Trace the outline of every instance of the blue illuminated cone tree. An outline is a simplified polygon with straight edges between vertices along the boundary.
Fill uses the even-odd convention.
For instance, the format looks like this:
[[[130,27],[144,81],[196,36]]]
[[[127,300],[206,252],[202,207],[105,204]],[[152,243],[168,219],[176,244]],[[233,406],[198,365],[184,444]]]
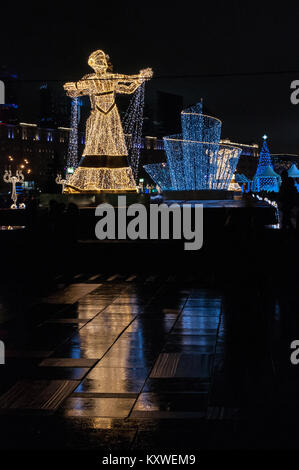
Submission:
[[[267,143],[267,137],[265,134],[263,137],[264,140],[260,154],[259,160],[255,176],[253,181],[252,190],[256,192],[263,191],[273,191],[277,192],[279,189],[280,176],[275,172],[273,167],[269,150]]]
[[[267,136],[263,136],[264,141],[260,152],[260,156],[256,172],[255,177],[257,177],[265,172],[266,168],[269,166],[273,169],[271,158],[269,150],[267,143]]]

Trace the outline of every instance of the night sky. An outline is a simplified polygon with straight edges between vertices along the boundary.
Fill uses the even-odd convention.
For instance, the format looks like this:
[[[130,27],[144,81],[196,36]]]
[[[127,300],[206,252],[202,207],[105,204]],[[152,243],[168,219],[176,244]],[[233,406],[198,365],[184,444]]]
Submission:
[[[161,2],[141,2],[136,6],[130,2],[121,6],[114,2],[95,2],[83,2],[72,9],[68,6],[57,3],[33,5],[29,1],[21,7],[14,3],[1,7],[1,65],[5,65],[25,81],[20,84],[24,107],[35,100],[34,91],[40,85],[29,80],[54,80],[58,83],[77,79],[91,71],[86,63],[89,54],[96,49],[102,49],[110,55],[115,72],[134,73],[147,66],[151,66],[155,74],[154,79],[147,85],[148,91],[158,89],[183,95],[186,106],[203,97],[206,106],[213,115],[223,120],[222,136],[238,142],[260,142],[263,134],[268,134],[270,151],[274,152],[299,153],[299,105],[295,106],[290,103],[290,82],[299,78],[299,55],[297,49],[299,42],[299,6],[290,2],[264,2],[243,4],[239,1],[211,2],[197,2],[197,10],[194,2],[181,2],[179,6],[166,6]]]

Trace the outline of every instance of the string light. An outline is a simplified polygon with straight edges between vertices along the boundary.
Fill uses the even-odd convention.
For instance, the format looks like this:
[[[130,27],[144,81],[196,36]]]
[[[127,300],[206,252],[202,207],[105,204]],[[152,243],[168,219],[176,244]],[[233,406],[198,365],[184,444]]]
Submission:
[[[16,186],[18,183],[23,184],[24,182],[24,176],[22,172],[22,171],[17,170],[15,176],[13,176],[11,170],[6,170],[3,176],[3,179],[5,183],[11,183],[12,185],[11,198],[13,202],[12,206],[11,204],[11,209],[17,209],[17,199],[18,195],[17,193]]]
[[[144,108],[145,83],[142,83],[135,92],[123,120],[123,127],[126,139],[128,151],[129,150],[128,161],[132,169],[135,180],[138,178],[138,173],[140,153],[142,137],[143,112]]]
[[[278,204],[276,201],[272,201],[270,200],[266,197],[261,197],[257,194],[252,194],[252,196],[261,201],[264,201],[270,205],[272,205],[275,209],[276,222],[278,222],[274,225],[272,225],[272,228],[280,228],[280,216]]]
[[[231,191],[235,191],[239,192],[242,191],[242,190],[239,184],[238,183],[235,178],[235,174],[234,174],[228,187],[228,190]]]
[[[157,163],[155,164],[150,164],[144,165],[144,168],[159,188],[163,191],[171,190],[172,188],[172,184],[169,170],[168,163]]]
[[[71,126],[70,124],[71,129],[69,139],[68,151],[67,162],[67,168],[76,168],[78,165],[78,105],[79,105],[78,101],[78,97],[74,97],[72,101],[71,108]]]
[[[241,152],[241,148],[226,144],[220,143],[222,121],[216,118],[202,114],[202,103],[181,112],[182,130],[182,134],[175,135],[163,138],[168,165],[164,167],[156,167],[151,170],[150,165],[145,165],[146,170],[159,186],[159,181],[168,185],[168,177],[171,182],[171,189],[177,190],[227,189],[230,183],[236,167]],[[169,172],[169,176],[165,175],[164,172]]]
[[[186,187],[190,189],[196,189],[200,186],[205,190],[211,175],[217,171],[217,158],[212,158],[214,155],[206,145],[192,145],[184,145],[184,151],[186,156],[184,159],[185,181]],[[221,136],[221,120],[202,114],[202,103],[199,103],[194,106],[189,108],[181,112],[182,132],[184,141],[191,141],[207,143],[218,143]],[[210,158],[206,158],[209,153]]]
[[[91,106],[91,113],[86,125],[86,144],[79,166],[69,178],[64,192],[101,191],[115,191],[120,189],[128,191],[136,191],[137,189],[132,170],[127,163],[128,152],[121,122],[115,101],[115,95],[119,93],[132,94],[148,79],[152,78],[152,70],[148,68],[140,71],[139,75],[131,75],[115,74],[111,72],[112,67],[109,62],[109,58],[102,50],[97,50],[89,56],[88,64],[93,68],[95,73],[87,75],[77,82],[66,83],[64,87],[68,95],[73,98],[84,95],[89,95]],[[113,157],[118,157],[114,161]]]
[[[132,171],[130,167],[116,168],[112,169],[108,168],[90,168],[78,167],[75,171],[73,175],[70,176],[67,182],[67,186],[69,186],[69,192],[78,192],[77,188],[83,187],[85,191],[95,192],[99,192],[99,188],[104,189],[108,192],[121,191],[125,191],[129,189],[135,188],[135,182]]]
[[[257,177],[264,172],[265,169],[269,166],[273,169],[271,158],[267,143],[267,137],[265,134],[263,137],[263,143],[262,148],[260,152],[260,156],[255,176]]]
[[[260,152],[260,156],[256,172],[253,180],[252,187],[252,191],[258,192],[261,191],[270,191],[278,192],[279,188],[280,180],[280,176],[274,171],[269,150],[267,143],[267,137],[265,134],[263,137],[263,144]]]

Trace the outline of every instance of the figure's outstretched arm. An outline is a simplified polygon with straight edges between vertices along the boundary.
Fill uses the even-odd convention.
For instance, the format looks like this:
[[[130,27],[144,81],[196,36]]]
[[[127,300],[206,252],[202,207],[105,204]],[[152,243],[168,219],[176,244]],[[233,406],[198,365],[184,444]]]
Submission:
[[[121,93],[129,94],[134,93],[141,84],[145,81],[150,79],[153,75],[152,69],[150,68],[146,68],[148,69],[141,70],[139,74],[137,75],[117,75],[118,83],[117,81],[116,92]]]
[[[73,98],[89,94],[90,86],[89,80],[89,76],[87,75],[77,82],[69,82],[65,83],[63,87],[66,91],[68,96]]]

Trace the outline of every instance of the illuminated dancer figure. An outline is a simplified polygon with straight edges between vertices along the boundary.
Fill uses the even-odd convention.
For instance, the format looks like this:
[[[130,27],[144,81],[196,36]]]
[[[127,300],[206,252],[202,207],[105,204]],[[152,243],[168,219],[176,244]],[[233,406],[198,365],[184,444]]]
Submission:
[[[70,193],[77,192],[104,192],[137,191],[131,168],[127,162],[128,151],[126,145],[121,122],[115,101],[116,93],[133,94],[144,81],[151,78],[153,74],[152,69],[148,68],[140,71],[138,75],[125,75],[112,73],[112,67],[109,61],[109,57],[100,49],[91,54],[87,63],[93,68],[95,73],[86,75],[77,82],[69,82],[64,85],[67,95],[73,98],[84,95],[89,95],[91,106],[91,113],[86,125],[86,137],[85,148],[79,166],[69,178],[64,192]]]

